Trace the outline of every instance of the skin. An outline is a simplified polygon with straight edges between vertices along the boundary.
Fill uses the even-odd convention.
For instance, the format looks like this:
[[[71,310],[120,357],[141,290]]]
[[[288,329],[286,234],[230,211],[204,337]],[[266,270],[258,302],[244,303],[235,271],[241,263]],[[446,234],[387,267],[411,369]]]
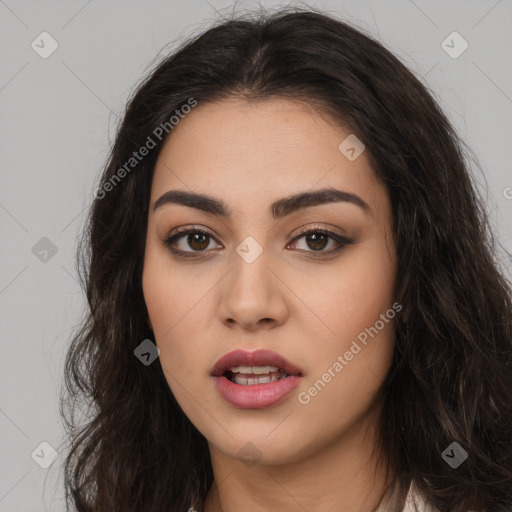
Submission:
[[[351,162],[337,148],[349,133],[307,105],[279,98],[256,103],[233,98],[219,102],[199,104],[174,127],[159,156],[153,178],[143,274],[143,292],[167,382],[184,412],[208,441],[215,479],[202,510],[206,512],[263,511],[374,511],[391,479],[386,477],[373,449],[379,446],[376,430],[380,406],[375,397],[391,365],[394,347],[394,320],[390,320],[307,405],[299,402],[298,393],[305,392],[349,349],[354,339],[393,306],[396,275],[396,249],[391,227],[391,206],[386,187],[378,181],[365,152]],[[301,384],[283,401],[268,409],[246,410],[231,406],[217,391],[209,371],[223,354],[237,348],[274,350],[302,369]],[[276,200],[295,193],[329,187],[357,194],[371,207],[368,212],[349,202],[333,202],[301,209],[277,221],[272,218],[268,205]],[[234,214],[228,219],[178,204],[166,204],[153,212],[154,202],[169,189],[205,193],[224,201]],[[185,234],[174,247],[198,255],[197,259],[174,256],[163,242],[176,227],[201,227],[213,236],[190,245]],[[333,240],[315,244],[308,235],[294,241],[298,230],[306,226],[327,229],[354,241],[337,253],[327,254],[337,243]],[[252,236],[264,250],[250,265],[235,250],[247,236]],[[246,464],[238,452],[250,441],[254,446],[255,465]]]

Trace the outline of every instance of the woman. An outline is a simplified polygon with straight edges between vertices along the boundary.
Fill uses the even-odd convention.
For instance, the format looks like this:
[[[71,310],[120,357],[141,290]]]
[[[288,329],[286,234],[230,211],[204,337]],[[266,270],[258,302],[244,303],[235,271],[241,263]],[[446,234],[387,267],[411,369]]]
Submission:
[[[75,410],[84,396],[90,401],[90,421],[83,427],[73,415],[67,422],[72,442],[64,476],[69,504],[79,511],[266,511],[403,511],[422,510],[452,512],[512,510],[511,298],[509,285],[494,259],[493,242],[483,204],[472,183],[461,142],[426,88],[382,45],[341,21],[312,10],[285,9],[270,15],[225,21],[185,44],[156,67],[132,96],[97,190],[80,252],[90,313],[73,340],[66,361],[66,409]]]

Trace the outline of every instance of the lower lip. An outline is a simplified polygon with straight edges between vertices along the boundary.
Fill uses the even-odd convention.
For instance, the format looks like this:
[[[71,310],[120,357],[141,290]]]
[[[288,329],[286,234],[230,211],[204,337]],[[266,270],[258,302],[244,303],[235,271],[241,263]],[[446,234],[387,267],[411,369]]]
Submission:
[[[235,407],[245,409],[260,409],[270,407],[278,403],[291,393],[291,391],[297,387],[301,379],[301,376],[291,376],[269,383],[250,385],[242,385],[232,382],[223,376],[214,377],[217,390],[227,402]]]

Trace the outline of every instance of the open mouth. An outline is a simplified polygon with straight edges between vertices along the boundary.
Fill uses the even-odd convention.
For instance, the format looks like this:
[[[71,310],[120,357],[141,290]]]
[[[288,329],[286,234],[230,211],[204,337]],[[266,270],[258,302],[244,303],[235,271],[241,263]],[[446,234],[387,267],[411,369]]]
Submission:
[[[267,349],[259,349],[251,352],[241,349],[237,349],[223,355],[212,367],[210,374],[214,379],[216,388],[222,398],[230,405],[240,409],[264,409],[275,406],[289,396],[302,380],[303,373],[301,368],[288,361],[278,353]]]
[[[292,373],[287,373],[284,369],[271,366],[255,366],[251,367],[243,366],[238,366],[225,370],[223,376],[231,382],[238,384],[247,386],[270,383],[292,376]]]

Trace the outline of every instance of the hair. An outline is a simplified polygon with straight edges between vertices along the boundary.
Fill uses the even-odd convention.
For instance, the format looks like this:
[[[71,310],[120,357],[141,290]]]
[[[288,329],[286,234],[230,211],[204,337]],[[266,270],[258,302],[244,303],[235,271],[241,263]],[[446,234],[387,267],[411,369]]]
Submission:
[[[467,160],[469,149],[457,135],[430,92],[399,59],[368,34],[333,16],[312,9],[288,8],[223,20],[182,44],[153,68],[130,96],[100,180],[103,193],[94,197],[75,257],[89,308],[73,336],[65,362],[65,385],[60,404],[71,445],[65,463],[66,504],[81,512],[187,511],[190,504],[201,505],[214,479],[206,439],[186,417],[170,390],[159,360],[146,367],[133,354],[142,340],[153,338],[141,285],[150,194],[155,162],[167,137],[153,137],[155,130],[192,98],[200,104],[234,98],[256,103],[274,98],[301,101],[357,136],[365,145],[373,170],[389,192],[398,257],[395,295],[403,309],[396,318],[394,359],[379,393],[383,404],[379,427],[385,470],[394,476],[393,490],[401,497],[392,510],[401,510],[409,484],[414,481],[427,500],[442,512],[503,511],[512,509],[512,311],[510,283],[498,263],[490,223]],[[443,451],[455,441],[468,453],[468,458],[455,470],[442,457]],[[119,180],[119,171],[151,136],[156,146]],[[85,404],[88,421],[80,423],[75,413]]]

